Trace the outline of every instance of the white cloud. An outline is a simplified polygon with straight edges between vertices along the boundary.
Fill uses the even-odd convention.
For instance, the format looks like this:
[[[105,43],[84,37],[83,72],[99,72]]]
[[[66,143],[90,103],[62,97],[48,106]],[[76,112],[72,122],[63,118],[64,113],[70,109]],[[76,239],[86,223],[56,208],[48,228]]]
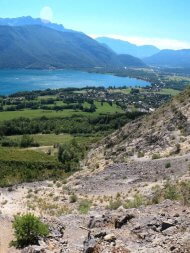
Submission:
[[[49,21],[50,22],[54,21],[53,20],[53,13],[52,9],[48,6],[44,6],[46,7],[43,7],[40,13],[40,18],[45,22]]]
[[[133,43],[137,45],[153,45],[161,49],[185,49],[190,48],[190,42],[185,41],[177,40],[166,38],[156,38],[142,37],[134,36],[136,37],[118,35],[114,34],[110,34],[106,35],[103,35],[103,36],[126,41]],[[93,38],[101,37],[101,35],[89,35]]]

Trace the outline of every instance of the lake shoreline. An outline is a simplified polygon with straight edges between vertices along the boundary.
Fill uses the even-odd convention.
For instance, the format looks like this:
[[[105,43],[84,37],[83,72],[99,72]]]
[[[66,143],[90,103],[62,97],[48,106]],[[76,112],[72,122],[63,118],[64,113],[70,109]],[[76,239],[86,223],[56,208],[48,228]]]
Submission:
[[[152,84],[146,81],[128,77],[120,77],[112,73],[97,73],[78,70],[71,70],[65,69],[53,70],[17,69],[0,69],[0,95],[9,95],[21,91],[44,90],[49,89],[70,88],[99,87],[103,87],[107,88],[111,86],[114,87],[120,87],[124,86],[129,87],[144,87],[149,86]]]

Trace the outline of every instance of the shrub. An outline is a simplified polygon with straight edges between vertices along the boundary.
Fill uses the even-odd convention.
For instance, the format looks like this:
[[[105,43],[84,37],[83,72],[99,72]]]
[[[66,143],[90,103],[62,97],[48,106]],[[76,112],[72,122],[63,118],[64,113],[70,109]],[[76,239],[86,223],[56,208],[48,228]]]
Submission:
[[[162,196],[162,190],[160,186],[158,185],[154,187],[153,190],[154,192],[152,200],[151,198],[150,204],[156,204],[160,203]]]
[[[86,199],[84,200],[82,200],[79,204],[79,205],[78,209],[81,214],[87,214],[92,204],[92,202]]]
[[[73,193],[70,197],[70,203],[73,203],[77,202],[78,199],[76,195],[74,194]]]
[[[152,160],[157,159],[161,158],[160,157],[160,154],[155,153],[155,154],[152,155]]]
[[[184,205],[190,205],[190,181],[186,181],[188,182],[181,182],[180,184],[181,194],[182,200]]]
[[[123,206],[127,209],[132,208],[137,208],[145,204],[146,204],[145,200],[142,195],[138,194],[136,194],[133,199],[134,200],[128,200],[126,204]]]
[[[176,186],[177,185],[169,184],[170,183],[166,184],[164,195],[164,199],[177,200],[179,199],[179,191]]]
[[[169,162],[168,161],[165,165],[165,168],[170,168],[171,167],[171,163]]]
[[[16,216],[14,219],[13,224],[14,233],[16,238],[16,241],[12,242],[11,244],[19,248],[21,248],[25,247],[29,245],[33,245],[38,243],[38,241],[39,237],[43,237],[48,235],[49,231],[47,225],[41,222],[39,218],[34,216],[34,215],[29,213],[29,214],[24,215],[20,216]]]
[[[144,157],[144,152],[138,152],[137,156],[139,157],[137,158],[141,158]]]
[[[24,148],[29,147],[37,147],[40,145],[34,141],[33,137],[32,137],[28,135],[23,135],[20,142],[20,147]]]
[[[178,154],[180,153],[181,149],[181,147],[179,143],[177,145],[176,143],[176,148],[175,153]]]
[[[108,208],[112,210],[117,210],[121,205],[122,207],[122,201],[119,199],[118,199],[114,201],[110,201],[109,204]]]
[[[164,199],[177,200],[181,199],[182,195],[181,188],[178,184],[172,184],[168,182],[164,187],[162,190],[159,186],[154,189],[153,188],[154,193],[153,195],[152,202],[153,204],[157,204],[164,200]]]

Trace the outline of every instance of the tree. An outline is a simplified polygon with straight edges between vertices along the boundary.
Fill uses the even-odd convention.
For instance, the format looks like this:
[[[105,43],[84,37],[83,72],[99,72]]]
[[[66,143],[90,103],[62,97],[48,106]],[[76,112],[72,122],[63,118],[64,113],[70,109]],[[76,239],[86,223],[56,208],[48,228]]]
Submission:
[[[92,112],[92,113],[96,111],[96,106],[93,104],[91,104],[90,108],[90,112]]]
[[[32,137],[28,135],[23,135],[20,142],[20,146],[23,148],[30,147],[39,146],[39,144],[34,141],[33,137]]]

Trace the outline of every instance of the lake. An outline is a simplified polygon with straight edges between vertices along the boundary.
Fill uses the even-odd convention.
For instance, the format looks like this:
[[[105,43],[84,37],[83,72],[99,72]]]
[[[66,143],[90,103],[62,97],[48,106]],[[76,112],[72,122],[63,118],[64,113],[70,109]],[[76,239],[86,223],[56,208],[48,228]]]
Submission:
[[[146,86],[151,84],[142,80],[138,80],[133,78],[123,77],[119,77],[107,74],[103,74],[91,73],[81,71],[69,70],[25,70],[22,69],[18,70],[0,70],[0,95],[7,95],[21,91],[42,90],[49,88],[53,89],[62,88],[75,87],[80,88],[88,86],[105,86],[103,87],[113,86],[117,87],[124,86],[142,86],[140,87]]]

